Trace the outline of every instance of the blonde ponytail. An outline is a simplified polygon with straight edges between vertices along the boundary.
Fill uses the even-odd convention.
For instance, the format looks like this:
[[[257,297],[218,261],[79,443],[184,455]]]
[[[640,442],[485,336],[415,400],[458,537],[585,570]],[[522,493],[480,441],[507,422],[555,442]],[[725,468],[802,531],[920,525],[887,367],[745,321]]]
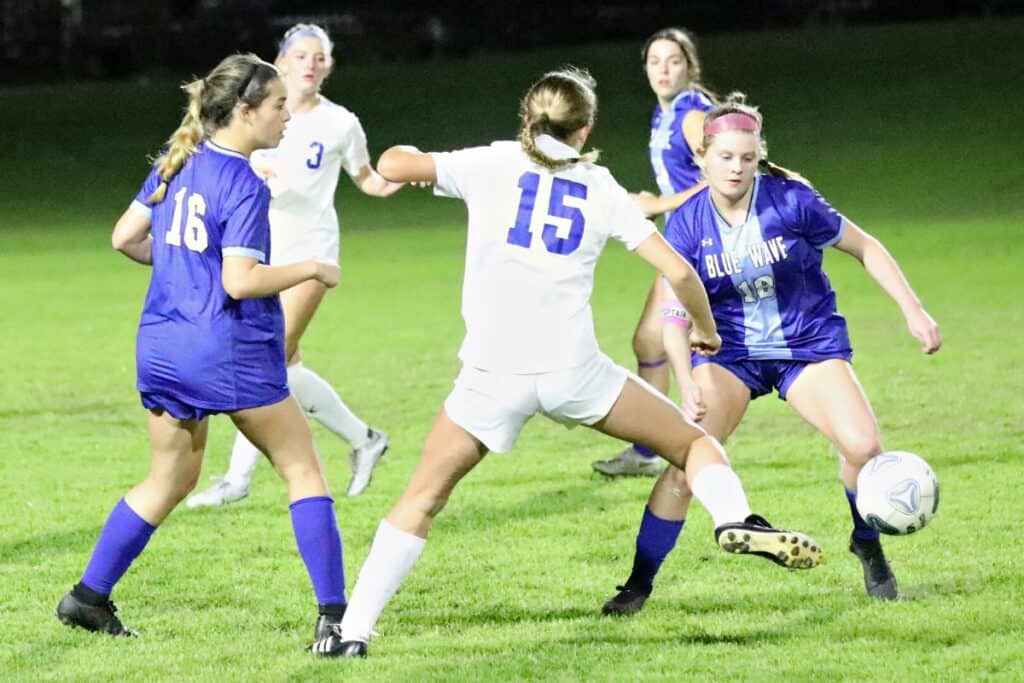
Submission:
[[[546,134],[566,143],[575,133],[585,126],[593,124],[597,114],[596,82],[587,71],[569,66],[546,74],[529,88],[521,103],[520,110],[522,124],[517,137],[523,150],[533,162],[551,170],[558,170],[580,162],[593,163],[597,161],[600,153],[596,149],[573,158],[553,159],[537,148],[536,139],[538,135]]]
[[[190,96],[187,108],[181,123],[168,140],[167,151],[155,161],[161,181],[159,185],[147,199],[148,204],[156,204],[162,201],[165,197],[168,184],[194,153],[197,146],[204,136],[204,130],[200,119],[202,98],[205,85],[204,79],[198,79],[181,87]]]

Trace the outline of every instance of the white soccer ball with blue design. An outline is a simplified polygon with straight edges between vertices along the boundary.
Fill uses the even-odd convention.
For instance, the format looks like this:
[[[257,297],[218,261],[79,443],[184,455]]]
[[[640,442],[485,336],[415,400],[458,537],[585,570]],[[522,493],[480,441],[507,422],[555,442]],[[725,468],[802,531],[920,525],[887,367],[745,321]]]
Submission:
[[[912,453],[901,451],[891,451],[880,454],[869,461],[862,469],[858,477],[856,504],[859,512],[868,525],[882,533],[894,535],[906,535],[918,531],[928,524],[936,512],[939,501],[939,483],[932,469],[924,459]]]

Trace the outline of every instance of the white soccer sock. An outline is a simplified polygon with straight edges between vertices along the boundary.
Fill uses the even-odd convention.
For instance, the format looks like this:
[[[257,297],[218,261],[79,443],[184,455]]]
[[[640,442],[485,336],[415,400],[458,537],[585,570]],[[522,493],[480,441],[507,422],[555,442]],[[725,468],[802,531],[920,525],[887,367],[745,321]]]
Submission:
[[[700,469],[690,482],[691,491],[712,516],[715,527],[728,523],[743,521],[752,513],[739,478],[731,468],[723,464],[710,464]]]
[[[329,430],[345,439],[355,448],[364,445],[368,438],[368,425],[362,421],[343,403],[340,397],[328,382],[300,362],[288,367],[287,371],[289,388],[305,412],[309,414]]]
[[[255,467],[262,454],[244,435],[241,431],[237,431],[235,440],[232,449],[228,472],[224,478],[229,483],[246,489],[251,482]]]
[[[423,550],[426,540],[410,533],[399,530],[386,520],[382,520],[376,533],[370,552],[361,569],[343,618],[341,626],[343,640],[368,642],[370,634],[381,612],[413,567]]]

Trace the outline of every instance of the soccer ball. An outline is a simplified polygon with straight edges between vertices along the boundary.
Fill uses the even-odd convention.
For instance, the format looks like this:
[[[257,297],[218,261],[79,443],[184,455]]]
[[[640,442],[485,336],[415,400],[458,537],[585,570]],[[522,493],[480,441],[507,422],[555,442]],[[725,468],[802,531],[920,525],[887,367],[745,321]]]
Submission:
[[[906,535],[920,530],[931,520],[937,509],[939,501],[939,483],[932,469],[924,459],[912,453],[901,451],[891,451],[882,453],[871,459],[862,469],[858,477],[856,503],[857,508],[866,523],[881,533],[896,535]]]

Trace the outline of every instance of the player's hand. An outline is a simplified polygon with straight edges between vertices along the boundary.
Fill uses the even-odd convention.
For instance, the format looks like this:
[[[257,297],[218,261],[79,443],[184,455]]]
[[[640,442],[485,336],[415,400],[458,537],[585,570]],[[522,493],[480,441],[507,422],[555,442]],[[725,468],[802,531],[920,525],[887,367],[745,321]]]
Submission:
[[[319,261],[314,261],[316,268],[314,278],[328,288],[332,288],[336,286],[340,279],[340,269],[338,265],[331,263]]]
[[[680,383],[681,407],[687,418],[695,422],[700,422],[706,413],[706,405],[703,400],[702,391],[700,385],[692,381],[684,381]]]
[[[709,331],[700,329],[697,325],[693,324],[690,329],[689,336],[690,347],[693,352],[705,357],[711,356],[718,352],[721,346],[721,339],[714,328]]]
[[[942,340],[938,325],[935,321],[923,308],[919,308],[907,316],[907,324],[911,335],[922,344],[922,351],[926,354],[933,354],[941,348]]]

